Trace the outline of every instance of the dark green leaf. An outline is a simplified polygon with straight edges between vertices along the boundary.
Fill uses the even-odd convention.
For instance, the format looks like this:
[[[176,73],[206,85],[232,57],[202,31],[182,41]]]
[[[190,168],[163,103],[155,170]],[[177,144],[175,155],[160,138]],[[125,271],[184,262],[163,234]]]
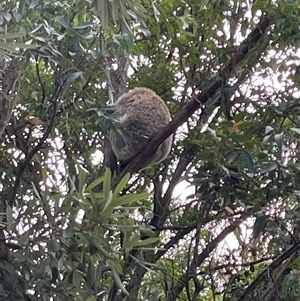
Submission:
[[[241,151],[240,154],[246,166],[249,170],[253,170],[254,166],[254,162],[252,156],[246,151]]]
[[[124,293],[128,296],[129,296],[129,294],[125,287],[124,286],[114,266],[113,261],[111,265],[112,273],[113,277],[118,288]]]
[[[87,270],[87,283],[90,287],[91,286],[94,284],[95,280],[95,267],[93,263],[91,261],[90,263]]]
[[[56,239],[51,239],[50,241],[49,239],[48,245],[49,249],[53,252],[55,253],[59,251],[60,249],[61,251],[61,247],[60,245]]]
[[[64,28],[68,29],[70,25],[70,21],[66,15],[62,16],[58,16],[56,19]]]
[[[262,174],[273,171],[274,170],[278,167],[277,163],[273,162],[268,162],[270,163],[264,163],[259,170],[259,173]]]

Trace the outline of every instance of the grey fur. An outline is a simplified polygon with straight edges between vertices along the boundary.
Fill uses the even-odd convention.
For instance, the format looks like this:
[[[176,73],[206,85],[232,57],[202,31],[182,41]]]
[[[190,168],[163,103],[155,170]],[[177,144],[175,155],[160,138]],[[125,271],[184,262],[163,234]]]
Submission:
[[[170,114],[168,109],[163,100],[154,92],[147,88],[138,87],[140,88],[135,88],[129,92],[124,94],[118,98],[114,106],[113,118],[120,122],[121,128],[124,132],[125,138],[120,135],[116,135],[115,131],[111,130],[110,133],[110,143],[111,141],[113,151],[120,162],[124,165],[128,164],[145,146],[150,139],[169,123],[170,119]],[[158,163],[167,157],[171,149],[172,140],[172,136],[170,136],[161,144],[154,155],[149,158],[142,168]]]

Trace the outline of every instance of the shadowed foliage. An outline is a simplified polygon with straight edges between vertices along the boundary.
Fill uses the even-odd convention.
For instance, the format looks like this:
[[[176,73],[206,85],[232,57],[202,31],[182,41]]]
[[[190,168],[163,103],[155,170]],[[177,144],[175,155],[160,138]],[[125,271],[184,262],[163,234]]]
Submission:
[[[299,220],[300,173],[299,154],[300,121],[299,82],[300,1],[283,1],[127,0],[19,1],[9,0],[0,2],[0,287],[0,300],[52,301],[79,300],[86,301],[189,300],[239,301],[262,300],[300,300],[299,270],[300,227]],[[171,113],[172,120],[121,170],[107,138],[110,129],[126,142],[127,135],[111,113],[111,106],[118,97],[136,87],[149,87],[162,98]],[[174,134],[171,153],[159,164],[140,170],[165,139]]]

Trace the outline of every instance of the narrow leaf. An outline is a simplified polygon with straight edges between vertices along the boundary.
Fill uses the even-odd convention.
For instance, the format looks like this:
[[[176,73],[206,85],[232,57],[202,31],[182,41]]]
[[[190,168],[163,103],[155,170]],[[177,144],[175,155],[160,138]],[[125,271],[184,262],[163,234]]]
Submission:
[[[87,270],[87,284],[90,286],[94,284],[95,280],[95,267],[93,263],[91,261],[90,263]]]
[[[121,196],[117,198],[114,199],[111,204],[112,207],[121,206],[127,205],[132,203],[136,201],[144,199],[148,197],[148,193],[144,192],[145,193],[136,194],[132,194]]]
[[[133,245],[133,246],[137,247],[140,246],[144,246],[146,245],[155,243],[159,241],[160,240],[159,237],[152,237],[142,240],[140,240]]]
[[[48,245],[49,249],[55,253],[61,249],[61,247],[57,241],[56,239],[51,239],[48,243]]]
[[[113,264],[113,262],[111,266],[112,271],[112,275],[114,279],[116,285],[122,292],[128,296],[129,296],[129,294],[125,287],[124,286]]]
[[[251,170],[254,168],[254,162],[252,156],[246,151],[242,151],[240,154],[247,168]]]
[[[283,145],[283,139],[284,133],[282,132],[283,133],[277,134],[274,135],[274,139],[279,149],[281,150]]]
[[[261,174],[273,171],[274,170],[278,167],[277,163],[271,162],[270,163],[266,163],[262,165],[261,169],[259,171],[260,175]]]
[[[69,17],[68,19],[66,15],[63,16],[58,16],[56,19],[63,27],[67,29],[68,27],[69,29],[70,23]]]
[[[130,178],[130,173],[127,173],[120,181],[116,187],[113,194],[113,198],[114,198],[119,195],[119,194],[126,186]]]
[[[299,134],[300,134],[300,128],[291,128],[291,130]]]
[[[99,185],[99,184],[103,182],[104,178],[104,176],[102,176],[98,178],[93,181],[87,186],[86,190],[90,192],[91,190],[92,192],[92,189]]]
[[[111,183],[111,170],[108,168],[107,167],[104,175],[103,184],[103,189],[104,197],[105,199],[109,199],[111,188],[110,189]]]

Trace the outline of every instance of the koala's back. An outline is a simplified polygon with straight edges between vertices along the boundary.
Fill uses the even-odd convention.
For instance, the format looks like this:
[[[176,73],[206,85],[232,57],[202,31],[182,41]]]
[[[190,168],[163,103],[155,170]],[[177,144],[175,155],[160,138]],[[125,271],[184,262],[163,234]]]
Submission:
[[[149,89],[145,88],[136,88],[131,91],[122,95],[115,103],[115,111],[112,116],[119,121],[128,139],[124,140],[120,137],[118,138],[112,133],[110,138],[113,150],[118,160],[122,162],[129,162],[147,143],[153,136],[169,123],[170,119],[170,114],[168,109],[164,102],[156,93]],[[172,137],[169,137],[160,145],[156,153],[146,162],[145,166],[157,163],[164,159],[167,156],[171,149]]]

